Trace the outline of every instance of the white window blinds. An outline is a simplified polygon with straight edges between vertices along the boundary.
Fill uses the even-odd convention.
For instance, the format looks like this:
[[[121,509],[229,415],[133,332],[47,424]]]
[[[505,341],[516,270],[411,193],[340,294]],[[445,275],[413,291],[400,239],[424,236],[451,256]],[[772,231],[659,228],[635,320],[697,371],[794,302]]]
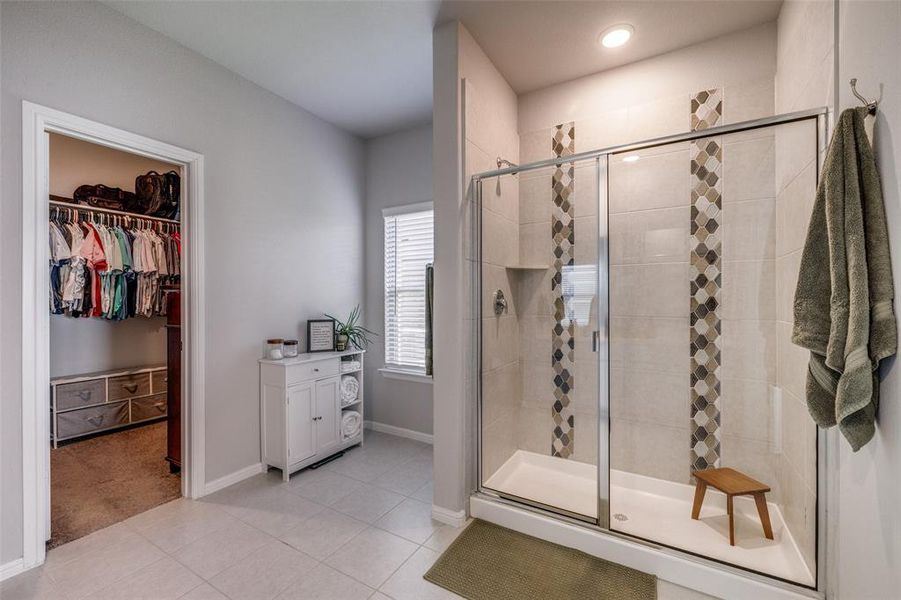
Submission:
[[[385,357],[386,365],[419,370],[425,370],[426,296],[426,264],[433,262],[433,211],[429,203],[405,209],[388,209],[384,212],[385,238]]]

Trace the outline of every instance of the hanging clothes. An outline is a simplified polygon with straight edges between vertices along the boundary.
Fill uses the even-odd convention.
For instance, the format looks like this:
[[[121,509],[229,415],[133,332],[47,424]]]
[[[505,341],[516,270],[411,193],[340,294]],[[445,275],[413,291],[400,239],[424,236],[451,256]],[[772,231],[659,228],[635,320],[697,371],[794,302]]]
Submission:
[[[139,316],[148,317],[165,315],[165,291],[178,288],[180,276],[180,259],[181,239],[178,232],[158,231],[148,228],[101,224],[94,222],[66,222],[50,220],[50,309],[52,314],[62,314],[72,317],[94,317],[110,320],[122,320]]]

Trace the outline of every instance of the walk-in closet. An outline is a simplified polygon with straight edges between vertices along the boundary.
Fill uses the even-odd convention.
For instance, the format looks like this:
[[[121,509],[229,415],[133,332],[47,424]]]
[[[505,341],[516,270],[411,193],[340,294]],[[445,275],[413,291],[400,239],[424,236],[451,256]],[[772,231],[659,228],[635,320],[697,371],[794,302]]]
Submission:
[[[49,196],[50,284],[48,306],[50,313],[50,523],[49,548],[71,541],[181,496],[181,328],[182,252],[180,191],[182,175],[178,166],[58,134],[49,134]]]

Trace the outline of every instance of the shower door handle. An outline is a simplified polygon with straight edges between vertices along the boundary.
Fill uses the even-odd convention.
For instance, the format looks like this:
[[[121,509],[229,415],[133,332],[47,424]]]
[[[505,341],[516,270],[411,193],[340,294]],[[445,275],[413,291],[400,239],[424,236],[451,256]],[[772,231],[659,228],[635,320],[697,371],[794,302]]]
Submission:
[[[592,332],[592,352],[596,353],[599,351],[600,337],[600,331],[596,330]]]

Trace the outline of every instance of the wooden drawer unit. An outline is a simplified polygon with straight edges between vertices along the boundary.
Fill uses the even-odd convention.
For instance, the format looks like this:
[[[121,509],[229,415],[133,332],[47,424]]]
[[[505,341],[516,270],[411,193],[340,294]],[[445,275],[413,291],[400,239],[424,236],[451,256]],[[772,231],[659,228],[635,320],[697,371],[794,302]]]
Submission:
[[[91,379],[88,380],[58,385],[56,391],[56,402],[57,410],[66,410],[79,408],[106,403],[106,379]]]
[[[114,377],[109,378],[108,393],[109,401],[134,397],[146,396],[150,394],[150,373],[145,372]]]
[[[163,417],[167,416],[167,395],[165,393],[131,400],[131,422],[135,423],[151,419]]]
[[[64,439],[88,434],[128,424],[129,420],[129,403],[126,401],[62,412],[57,415],[57,431],[59,439]]]
[[[155,371],[151,373],[151,393],[154,394],[165,393],[168,388],[168,374],[167,370],[162,370],[160,371]]]

